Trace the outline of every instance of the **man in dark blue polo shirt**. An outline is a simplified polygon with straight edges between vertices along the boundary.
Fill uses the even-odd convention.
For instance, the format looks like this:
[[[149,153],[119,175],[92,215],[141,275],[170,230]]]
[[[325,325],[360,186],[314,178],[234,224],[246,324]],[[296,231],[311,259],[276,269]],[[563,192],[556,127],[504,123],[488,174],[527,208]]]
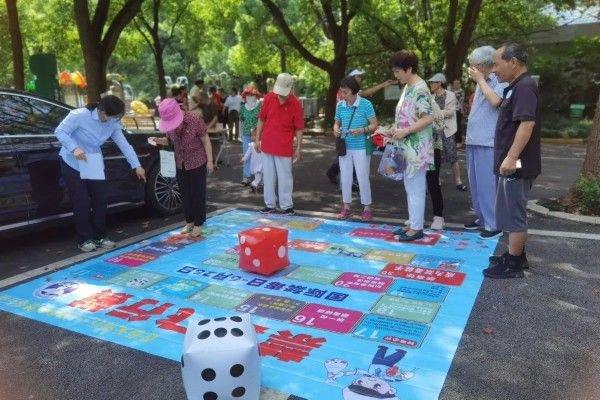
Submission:
[[[494,52],[494,66],[493,71],[501,81],[508,82],[509,86],[505,88],[496,127],[494,149],[494,173],[498,176],[496,198],[496,220],[498,229],[509,233],[509,250],[500,257],[491,257],[490,267],[484,270],[484,276],[492,278],[511,278],[524,276],[523,270],[527,265],[524,248],[527,240],[527,217],[526,208],[529,192],[536,177],[541,173],[540,120],[540,102],[537,84],[528,73],[526,65],[528,54],[520,44],[507,43]]]

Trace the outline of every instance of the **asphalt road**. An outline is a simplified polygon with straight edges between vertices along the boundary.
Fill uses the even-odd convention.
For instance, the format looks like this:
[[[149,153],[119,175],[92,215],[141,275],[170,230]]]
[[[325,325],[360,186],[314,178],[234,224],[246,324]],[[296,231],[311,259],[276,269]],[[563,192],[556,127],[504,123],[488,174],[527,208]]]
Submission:
[[[528,246],[528,256],[532,266],[525,279],[502,281],[484,281],[459,346],[440,398],[446,400],[463,399],[551,399],[600,400],[600,354],[597,349],[600,338],[600,270],[598,266],[600,239],[577,239],[578,233],[600,234],[600,227],[532,215],[530,219],[530,228],[547,232],[531,236]],[[124,347],[91,338],[0,311],[0,400],[37,399],[184,399],[179,364]],[[78,254],[71,226],[67,225],[4,239],[0,252],[0,280],[59,261]],[[295,165],[295,208],[299,210],[338,212],[340,197],[337,188],[328,182],[322,173],[334,156],[333,141],[325,138],[309,138],[303,159]],[[543,146],[543,175],[535,182],[532,198],[551,197],[564,193],[579,171],[584,151],[583,147]],[[209,199],[213,210],[228,204],[242,204],[250,208],[262,207],[262,197],[240,187],[239,147],[232,145],[232,167],[220,167],[209,180]],[[181,216],[163,217],[148,215],[143,208],[110,216],[109,224],[110,235],[118,241],[176,223]],[[406,203],[402,185],[394,185],[372,173],[375,218],[406,218]],[[468,194],[455,190],[447,165],[442,172],[447,222],[462,223],[471,219]],[[286,399],[287,395],[268,392],[262,397],[275,400]],[[374,172],[378,160],[375,156],[371,165]]]

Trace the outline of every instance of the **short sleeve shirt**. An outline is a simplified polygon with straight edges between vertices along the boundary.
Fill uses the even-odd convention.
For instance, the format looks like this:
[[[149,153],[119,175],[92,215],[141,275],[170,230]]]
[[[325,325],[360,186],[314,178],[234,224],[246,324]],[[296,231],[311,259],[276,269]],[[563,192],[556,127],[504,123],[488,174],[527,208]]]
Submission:
[[[505,89],[496,127],[494,149],[494,173],[499,176],[499,169],[514,141],[520,123],[526,121],[534,121],[535,125],[529,140],[519,157],[522,167],[513,175],[518,178],[533,179],[541,173],[541,148],[540,139],[541,135],[540,104],[540,98],[537,84],[530,75],[526,73],[518,77]]]
[[[353,105],[347,105],[346,101],[342,100],[337,104],[335,116],[335,120],[339,122],[340,129],[344,132],[350,129],[356,129],[368,127],[369,123],[369,120],[375,117],[375,112],[372,103],[368,100],[358,96],[357,97]],[[370,137],[370,133],[368,134],[352,135],[344,136],[346,143],[346,148],[350,150],[361,150],[366,149],[367,135]]]
[[[485,96],[478,85],[477,86],[473,99],[467,124],[467,137],[466,141],[467,145],[473,145],[489,147],[494,147],[494,140],[497,120],[499,112],[499,108],[492,105]],[[485,81],[495,93],[501,98],[503,97],[504,89],[509,85],[499,81],[495,74],[491,73]]]
[[[228,96],[226,100],[225,101],[224,106],[228,108],[230,112],[231,111],[240,111],[240,108],[242,104],[242,97],[237,94],[232,96],[232,95]]]
[[[261,139],[261,150],[267,154],[284,157],[291,157],[293,154],[293,142],[296,132],[304,128],[303,110],[300,102],[295,96],[291,95],[281,104],[278,97],[275,93],[271,92],[265,96],[259,115],[259,119],[263,120],[263,129]]]
[[[207,129],[202,118],[193,113],[185,112],[182,124],[173,131],[167,132],[168,139],[173,144],[175,156],[176,168],[183,170],[190,170],[203,166],[207,161],[207,157],[205,149],[201,139],[207,134]]]
[[[410,134],[404,138],[396,142],[402,149],[407,162],[405,173],[408,177],[412,177],[418,172],[433,169],[434,160],[433,155],[434,151],[433,146],[432,125],[430,124],[421,131]],[[395,117],[395,128],[407,128],[423,117],[432,115],[432,107],[430,101],[430,91],[425,82],[421,80],[414,85],[405,85],[402,96],[396,108]]]
[[[242,136],[251,136],[251,132],[257,125],[258,116],[261,109],[262,102],[258,102],[255,107],[250,110],[243,104],[240,109],[240,120],[242,123]]]

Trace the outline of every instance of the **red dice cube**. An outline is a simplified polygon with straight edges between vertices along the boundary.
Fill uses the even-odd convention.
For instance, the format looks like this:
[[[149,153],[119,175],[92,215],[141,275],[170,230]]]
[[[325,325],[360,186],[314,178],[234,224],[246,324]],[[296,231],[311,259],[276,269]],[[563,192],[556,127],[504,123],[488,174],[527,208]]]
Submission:
[[[288,230],[275,227],[260,227],[250,229],[243,231],[238,234],[240,249],[239,268],[264,275],[271,275],[276,272],[283,269],[289,265],[288,250]]]

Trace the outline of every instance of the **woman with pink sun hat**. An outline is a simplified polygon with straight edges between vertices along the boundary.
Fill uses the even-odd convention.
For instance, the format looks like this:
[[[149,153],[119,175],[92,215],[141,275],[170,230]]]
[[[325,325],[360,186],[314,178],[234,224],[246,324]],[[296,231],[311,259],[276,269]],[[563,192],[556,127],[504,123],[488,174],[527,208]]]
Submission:
[[[166,133],[166,137],[150,139],[156,143],[165,146],[172,145],[174,149],[176,168],[176,177],[182,196],[186,224],[181,233],[188,233],[193,237],[199,237],[202,233],[200,228],[206,219],[206,184],[207,172],[212,173],[214,169],[212,154],[212,149],[206,126],[202,118],[192,112],[183,112],[174,98],[167,98],[160,103],[158,108],[160,116],[159,131]]]

